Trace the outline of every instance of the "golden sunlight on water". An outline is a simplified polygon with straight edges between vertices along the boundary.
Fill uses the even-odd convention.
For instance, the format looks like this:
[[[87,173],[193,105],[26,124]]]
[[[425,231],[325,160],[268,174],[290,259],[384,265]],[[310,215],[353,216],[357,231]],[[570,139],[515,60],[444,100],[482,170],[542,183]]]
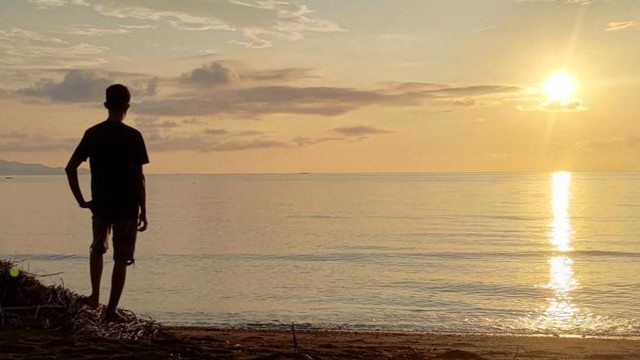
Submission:
[[[570,241],[572,233],[572,229],[570,223],[569,208],[571,177],[571,173],[565,172],[556,172],[552,174],[552,211],[553,217],[551,235],[551,241],[555,251],[566,252],[571,250]]]
[[[574,325],[578,311],[575,305],[571,303],[571,291],[577,288],[578,284],[573,275],[573,261],[567,254],[572,249],[570,244],[573,233],[571,226],[569,213],[570,203],[571,173],[565,172],[554,172],[552,176],[552,211],[553,217],[551,226],[550,241],[555,251],[563,254],[550,257],[549,261],[550,267],[550,280],[547,286],[554,291],[554,296],[549,299],[549,303],[542,320],[550,328],[562,330],[569,329]]]
[[[548,327],[555,329],[569,329],[573,327],[577,316],[578,310],[575,305],[571,303],[571,299],[570,292],[577,288],[577,282],[574,280],[572,267],[573,261],[568,257],[563,255],[551,257],[549,261],[550,265],[550,280],[547,286],[554,291],[554,296],[549,299],[549,304],[544,315],[544,319]]]

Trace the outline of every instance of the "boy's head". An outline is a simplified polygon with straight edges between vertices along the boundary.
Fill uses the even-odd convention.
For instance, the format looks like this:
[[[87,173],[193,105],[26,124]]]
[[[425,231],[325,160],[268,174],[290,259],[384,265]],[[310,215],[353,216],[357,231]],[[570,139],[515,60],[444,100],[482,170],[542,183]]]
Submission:
[[[126,112],[129,107],[130,97],[130,93],[127,87],[123,85],[119,84],[115,84],[110,86],[106,90],[106,101],[104,105],[109,111],[122,112]]]

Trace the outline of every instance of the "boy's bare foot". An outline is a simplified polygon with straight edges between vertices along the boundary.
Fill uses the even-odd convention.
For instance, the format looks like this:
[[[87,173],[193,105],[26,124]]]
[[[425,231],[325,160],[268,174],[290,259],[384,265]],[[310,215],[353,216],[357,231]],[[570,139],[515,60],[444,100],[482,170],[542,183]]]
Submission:
[[[90,296],[82,296],[84,297],[80,297],[78,301],[83,304],[90,307],[90,308],[95,310],[96,309],[99,307],[99,302],[97,298]]]
[[[129,321],[117,313],[110,313],[106,312],[104,318],[104,322],[109,323],[126,323]]]

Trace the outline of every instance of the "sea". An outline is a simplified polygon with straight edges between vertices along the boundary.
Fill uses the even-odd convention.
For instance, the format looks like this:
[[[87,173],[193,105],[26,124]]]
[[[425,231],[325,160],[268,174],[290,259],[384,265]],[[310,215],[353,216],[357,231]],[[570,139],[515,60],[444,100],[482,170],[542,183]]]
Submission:
[[[471,174],[271,174],[249,175],[147,175],[149,229],[138,236],[135,265],[130,267],[120,306],[168,325],[267,328],[287,327],[340,330],[623,337],[640,337],[640,173],[583,173],[555,172],[524,174],[475,173]],[[46,284],[61,284],[79,293],[89,294],[88,252],[91,239],[91,213],[77,206],[63,176],[8,176],[0,178],[0,258],[17,260],[23,270],[35,274]],[[101,302],[108,301],[112,251],[108,252],[102,279]],[[89,196],[89,176],[80,176],[84,193]]]

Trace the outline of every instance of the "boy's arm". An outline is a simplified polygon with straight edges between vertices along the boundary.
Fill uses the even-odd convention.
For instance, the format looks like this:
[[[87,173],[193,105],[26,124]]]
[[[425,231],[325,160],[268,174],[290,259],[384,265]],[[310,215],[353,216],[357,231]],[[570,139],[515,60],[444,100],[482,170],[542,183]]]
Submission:
[[[136,181],[138,189],[138,193],[139,199],[138,199],[140,210],[139,218],[138,223],[138,231],[142,232],[146,230],[148,225],[146,214],[146,192],[145,179],[142,165],[138,165],[136,171],[137,179]]]
[[[77,170],[81,163],[82,162],[72,157],[69,161],[65,169],[65,170],[70,188],[76,200],[81,208],[90,208],[90,202],[85,201],[83,196],[79,185],[78,174]]]

